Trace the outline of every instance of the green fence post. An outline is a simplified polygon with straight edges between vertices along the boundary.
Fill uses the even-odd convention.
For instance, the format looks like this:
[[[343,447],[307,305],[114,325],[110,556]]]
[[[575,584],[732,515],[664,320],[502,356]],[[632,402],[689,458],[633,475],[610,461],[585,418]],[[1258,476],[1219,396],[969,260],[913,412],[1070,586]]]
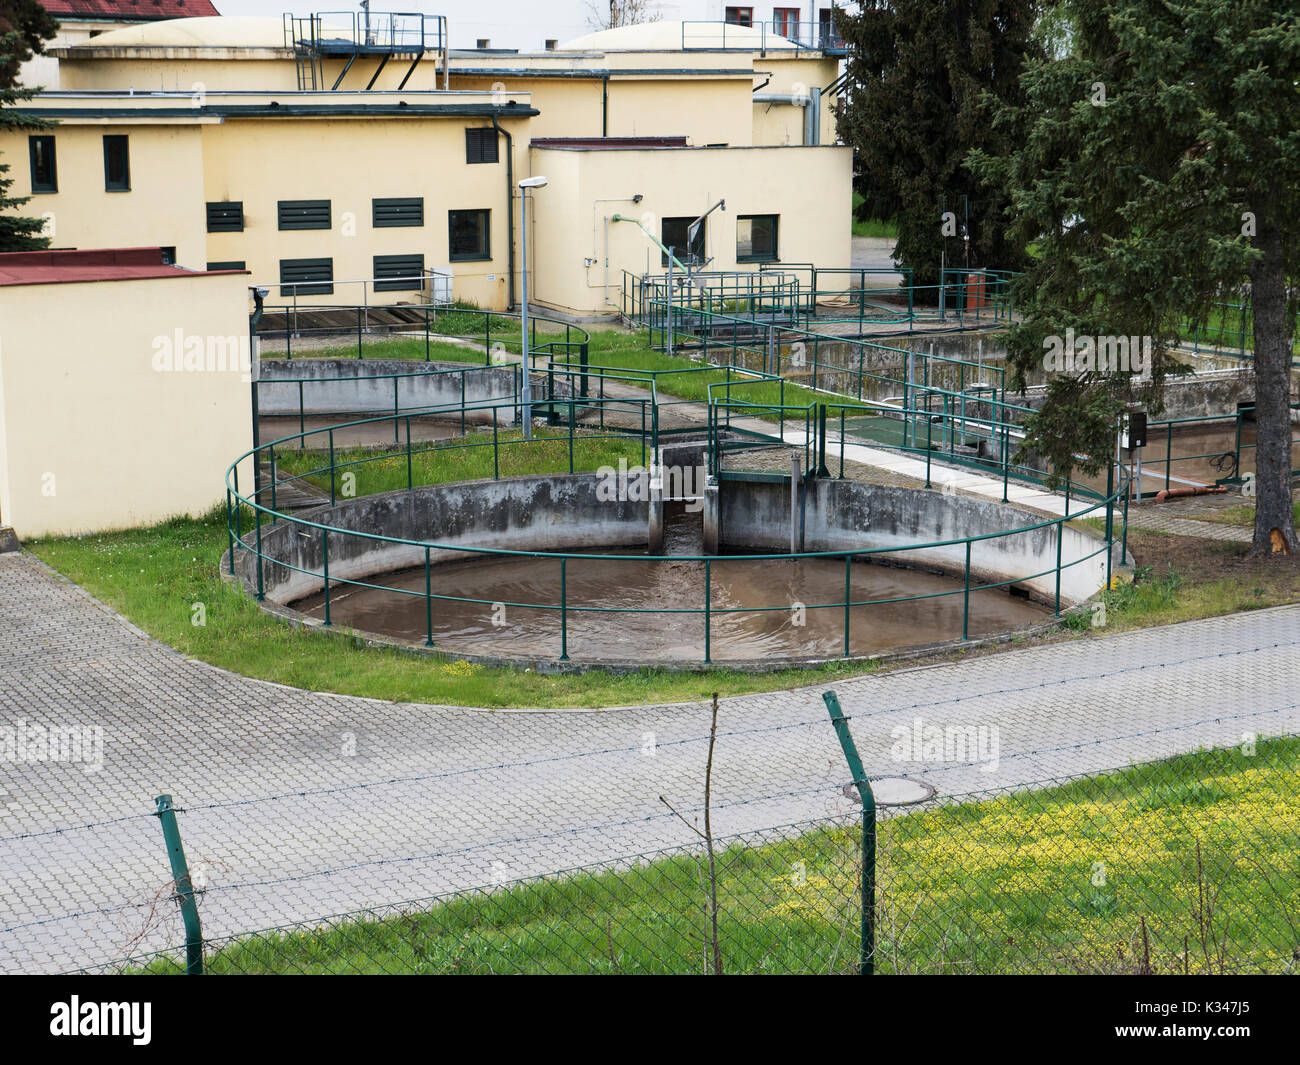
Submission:
[[[256,536],[257,568],[257,588],[256,599],[264,602],[264,577],[263,573],[264,563],[262,546],[261,523],[262,508],[254,492],[254,501]]]
[[[203,975],[203,944],[201,926],[195,895],[175,815],[175,809],[171,795],[156,796],[156,815],[160,820],[177,898],[179,899],[186,936],[186,975]]]
[[[1055,586],[1055,603],[1054,616],[1060,617],[1061,576],[1063,538],[1065,521],[1063,520],[1057,523],[1058,536],[1057,540]]]
[[[328,529],[322,527],[321,531],[322,539],[322,573],[323,579],[324,613],[323,626],[331,626],[331,605],[328,558]]]
[[[574,473],[574,405],[572,399],[568,403],[569,414],[568,423],[568,448],[569,470],[570,475]]]
[[[874,919],[876,868],[876,807],[873,793],[835,691],[826,691],[823,696],[844,755],[860,797],[862,810],[861,914],[860,923],[861,946],[859,970],[860,975],[872,975],[874,971]]]
[[[336,502],[336,484],[335,461],[334,432],[332,427],[328,433],[330,469],[330,503],[332,507]]]
[[[963,627],[962,640],[968,639],[969,604],[971,573],[971,551],[972,543],[969,537],[966,541],[964,583]]]
[[[706,558],[705,573],[704,605],[705,637],[705,649],[704,664],[711,664],[711,622],[710,611],[711,589],[711,560]]]
[[[232,512],[231,492],[228,487],[226,494],[227,510],[227,523],[229,546],[229,572],[231,576],[235,575],[235,555],[234,516]]]
[[[567,653],[567,557],[561,557],[561,564],[561,650],[560,661],[567,661],[569,657]]]
[[[425,646],[430,647],[434,646],[431,587],[430,547],[426,546],[424,553],[426,608],[426,637]]]
[[[844,620],[844,647],[843,654],[846,658],[850,656],[850,618],[851,596],[851,556],[845,555],[845,597]]]
[[[405,417],[406,431],[406,454],[408,478],[408,490],[413,487],[412,453],[411,432],[411,419],[409,415]]]
[[[493,432],[493,452],[494,468],[493,477],[494,481],[499,479],[499,423],[494,412],[492,428]]]

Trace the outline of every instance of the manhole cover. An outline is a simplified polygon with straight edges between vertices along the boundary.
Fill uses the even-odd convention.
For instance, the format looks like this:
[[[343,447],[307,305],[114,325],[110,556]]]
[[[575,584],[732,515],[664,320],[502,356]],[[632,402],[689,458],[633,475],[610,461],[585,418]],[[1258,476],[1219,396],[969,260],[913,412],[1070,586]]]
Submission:
[[[870,783],[876,806],[904,806],[923,802],[934,796],[936,789],[928,783],[919,779],[903,777],[870,779]],[[844,786],[845,795],[855,800],[859,798],[856,788],[852,783]]]

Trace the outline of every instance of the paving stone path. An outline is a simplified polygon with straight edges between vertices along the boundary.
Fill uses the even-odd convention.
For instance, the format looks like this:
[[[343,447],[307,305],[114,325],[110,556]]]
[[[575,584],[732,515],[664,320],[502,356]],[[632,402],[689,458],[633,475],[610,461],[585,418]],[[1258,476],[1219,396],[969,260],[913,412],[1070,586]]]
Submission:
[[[689,817],[700,807],[709,715],[701,704],[545,712],[498,712],[334,696],[255,681],[196,662],[149,638],[31,556],[0,555],[0,729],[75,726],[103,729],[102,768],[62,761],[0,761],[0,971],[62,971],[177,943],[174,926],[139,937],[150,899],[165,899],[169,876],[152,799],[163,792],[175,795],[187,851],[208,885],[203,901],[205,934],[219,936],[549,872],[692,842],[691,834],[658,800],[662,794]],[[835,684],[872,776],[920,775],[947,796],[1025,785],[1240,740],[1242,735],[1300,732],[1300,610],[1297,606],[1021,650]],[[841,789],[848,777],[817,687],[724,699],[715,768],[715,832],[727,834],[853,812]],[[894,762],[892,728],[925,724],[998,726],[997,764]]]

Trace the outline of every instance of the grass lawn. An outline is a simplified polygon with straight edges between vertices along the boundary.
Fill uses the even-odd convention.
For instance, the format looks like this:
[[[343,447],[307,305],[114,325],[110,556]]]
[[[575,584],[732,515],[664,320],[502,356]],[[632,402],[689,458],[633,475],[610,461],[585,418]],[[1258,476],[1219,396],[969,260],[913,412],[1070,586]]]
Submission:
[[[1207,972],[1291,971],[1300,941],[1300,879],[1294,875],[1300,824],[1295,775],[1300,739],[1260,741],[1252,754],[1239,748],[1202,752],[1041,790],[1012,792],[983,802],[933,808],[881,821],[878,842],[877,966],[882,973]],[[515,884],[488,894],[465,895],[364,920],[334,919],[237,939],[209,949],[210,973],[699,973],[708,962],[706,865],[700,853],[678,853],[627,868]],[[718,856],[719,936],[724,969],[730,973],[851,972],[859,952],[857,890],[860,835],[851,819],[847,826],[763,835],[720,846]],[[180,972],[171,959],[154,961],[146,972]]]
[[[863,203],[863,197],[855,191],[853,195],[852,236],[897,239],[898,235],[898,226],[896,221],[873,218],[859,221],[856,214],[857,208]]]
[[[356,473],[355,495],[369,495],[411,487],[456,481],[527,475],[547,471],[565,472],[570,469],[568,431],[537,427],[532,442],[525,442],[519,429],[501,429],[496,435],[497,453],[494,467],[493,431],[472,431],[464,437],[436,443],[414,443],[409,471],[404,445],[400,449],[389,447],[356,447],[335,451],[336,480],[348,471]],[[642,439],[578,428],[573,439],[572,471],[591,471],[626,459],[630,467],[643,461]],[[301,476],[325,492],[330,489],[329,455],[318,450],[299,451],[288,449],[277,454],[277,464],[283,476]]]

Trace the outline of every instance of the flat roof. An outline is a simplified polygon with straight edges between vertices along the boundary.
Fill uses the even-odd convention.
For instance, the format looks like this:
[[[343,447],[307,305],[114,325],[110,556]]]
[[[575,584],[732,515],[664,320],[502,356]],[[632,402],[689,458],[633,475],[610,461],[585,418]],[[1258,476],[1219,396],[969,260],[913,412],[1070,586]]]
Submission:
[[[163,264],[161,247],[53,250],[0,253],[0,286],[119,281],[203,276],[209,274],[248,274],[248,270],[195,271]]]

